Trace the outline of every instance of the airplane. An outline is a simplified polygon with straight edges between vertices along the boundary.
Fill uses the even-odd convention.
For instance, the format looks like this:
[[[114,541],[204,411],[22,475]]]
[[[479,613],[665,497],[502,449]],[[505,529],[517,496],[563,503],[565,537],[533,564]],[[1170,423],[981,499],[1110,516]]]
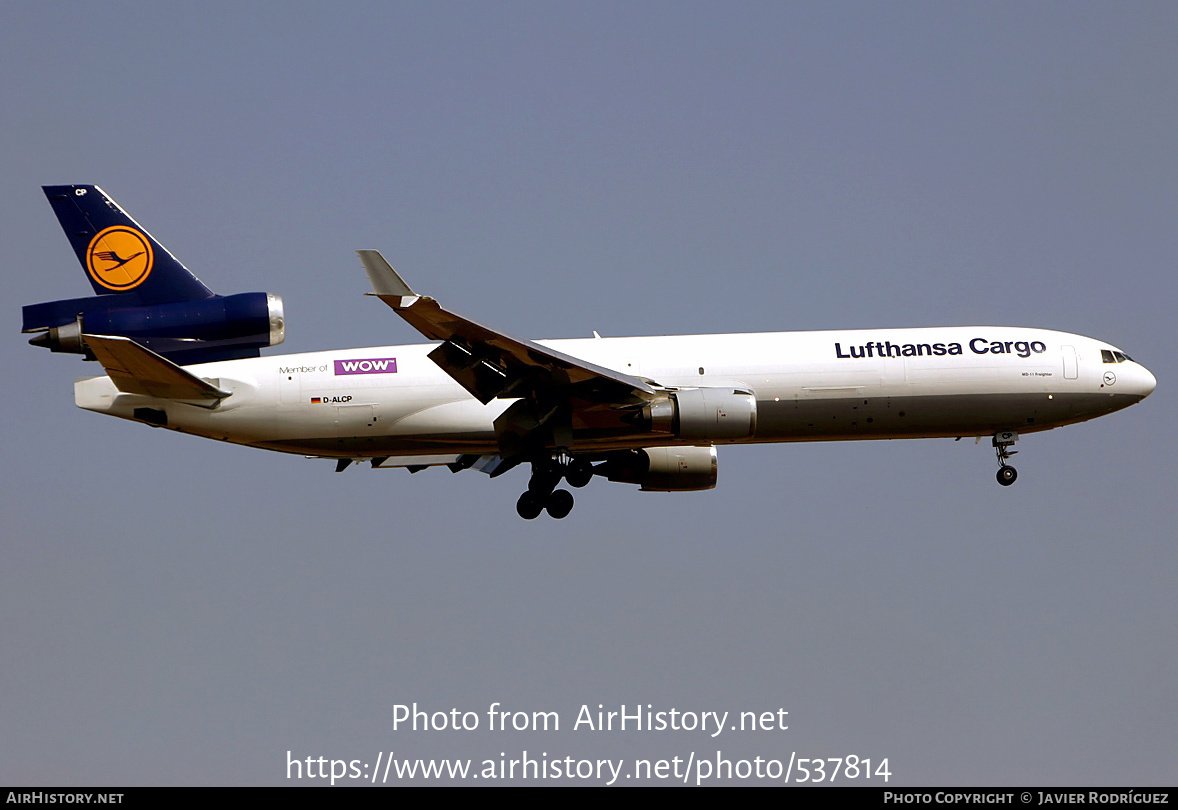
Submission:
[[[518,338],[453,312],[411,288],[376,250],[357,250],[376,297],[433,343],[262,356],[261,349],[281,343],[286,331],[281,297],[263,292],[217,296],[96,185],[42,187],[96,294],[23,307],[23,331],[36,333],[29,343],[97,361],[107,373],[75,381],[75,403],[80,408],[225,442],[336,461],[337,472],[358,461],[379,468],[477,470],[495,477],[523,464],[531,466],[529,483],[515,506],[521,518],[566,517],[573,507],[572,489],[586,486],[594,476],[640,486],[643,491],[700,491],[717,484],[717,445],[876,439],[990,437],[998,460],[997,483],[1012,485],[1018,473],[1008,462],[1020,436],[1104,416],[1138,402],[1155,390],[1155,376],[1117,347],[1089,337],[1038,328],[983,326],[635,337],[534,340]]]

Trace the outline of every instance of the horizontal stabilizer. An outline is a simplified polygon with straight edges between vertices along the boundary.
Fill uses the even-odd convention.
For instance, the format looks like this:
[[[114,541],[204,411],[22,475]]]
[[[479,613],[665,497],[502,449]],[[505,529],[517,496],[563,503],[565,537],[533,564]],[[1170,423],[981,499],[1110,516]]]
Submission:
[[[210,407],[231,394],[206,380],[195,376],[183,368],[126,337],[110,336],[84,335],[85,343],[105,369],[120,392],[164,399],[183,400]]]

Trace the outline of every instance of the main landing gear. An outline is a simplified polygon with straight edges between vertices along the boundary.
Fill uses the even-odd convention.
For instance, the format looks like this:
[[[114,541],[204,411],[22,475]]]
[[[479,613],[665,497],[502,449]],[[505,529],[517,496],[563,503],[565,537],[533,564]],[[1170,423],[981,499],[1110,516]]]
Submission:
[[[562,519],[570,513],[574,503],[573,495],[566,490],[556,489],[563,477],[571,487],[580,488],[588,484],[594,474],[592,465],[586,459],[563,457],[556,459],[532,462],[533,472],[526,491],[519,498],[516,505],[517,513],[524,519],[535,519],[543,511],[547,511],[550,516],[556,519]]]
[[[1013,466],[1009,466],[1005,461],[1018,452],[1008,449],[1019,440],[1017,432],[1011,431],[995,433],[992,442],[1000,465],[996,475],[997,482],[1003,486],[1009,486],[1014,483],[1017,478],[1017,471]]]

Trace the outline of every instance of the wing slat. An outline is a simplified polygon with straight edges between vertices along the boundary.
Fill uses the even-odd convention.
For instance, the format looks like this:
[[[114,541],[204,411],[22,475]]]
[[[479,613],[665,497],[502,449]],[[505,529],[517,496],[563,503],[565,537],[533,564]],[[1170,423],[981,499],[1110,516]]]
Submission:
[[[575,358],[528,340],[507,334],[445,309],[435,299],[415,293],[376,250],[357,251],[373,286],[373,293],[427,338],[443,341],[442,345],[430,352],[429,357],[484,405],[497,397],[521,397],[533,393],[561,399],[580,399],[594,404],[609,403],[621,407],[638,405],[658,396],[657,389],[642,379]]]

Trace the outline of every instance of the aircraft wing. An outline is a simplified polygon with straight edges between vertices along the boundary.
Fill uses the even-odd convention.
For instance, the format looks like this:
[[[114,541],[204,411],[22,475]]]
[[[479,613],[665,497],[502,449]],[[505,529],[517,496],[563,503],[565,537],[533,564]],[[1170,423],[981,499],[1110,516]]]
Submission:
[[[554,397],[566,403],[573,399],[595,404],[624,408],[638,406],[656,397],[659,392],[648,381],[578,359],[525,339],[514,337],[447,310],[432,298],[414,293],[377,250],[359,250],[358,254],[373,286],[374,293],[424,336],[444,343],[430,352],[429,357],[484,405],[497,397],[539,396],[545,400]]]
[[[104,368],[120,392],[166,399],[180,400],[210,408],[231,394],[204,379],[197,377],[178,365],[128,338],[119,336],[101,336],[85,334],[83,338],[87,346]]]

